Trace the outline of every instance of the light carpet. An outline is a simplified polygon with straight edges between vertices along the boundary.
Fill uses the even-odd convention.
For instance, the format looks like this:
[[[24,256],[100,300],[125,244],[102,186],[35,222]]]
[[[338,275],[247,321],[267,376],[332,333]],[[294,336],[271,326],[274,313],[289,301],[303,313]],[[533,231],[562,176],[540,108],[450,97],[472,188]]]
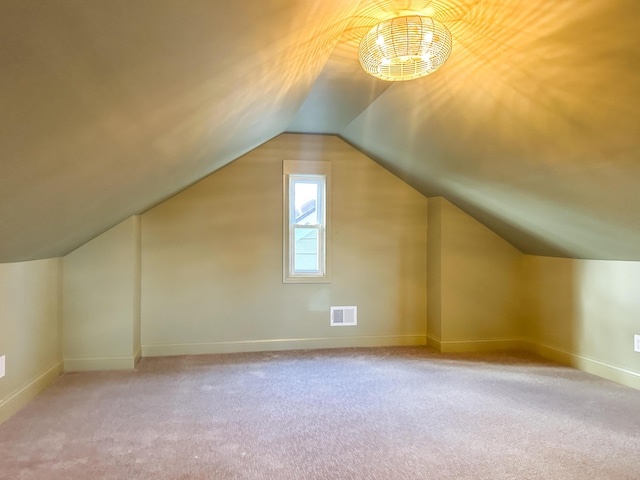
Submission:
[[[0,428],[0,478],[13,480],[126,479],[381,479],[640,479],[640,392],[573,369],[552,364],[527,354],[444,355],[423,347],[400,347],[143,358],[135,371],[66,374]]]

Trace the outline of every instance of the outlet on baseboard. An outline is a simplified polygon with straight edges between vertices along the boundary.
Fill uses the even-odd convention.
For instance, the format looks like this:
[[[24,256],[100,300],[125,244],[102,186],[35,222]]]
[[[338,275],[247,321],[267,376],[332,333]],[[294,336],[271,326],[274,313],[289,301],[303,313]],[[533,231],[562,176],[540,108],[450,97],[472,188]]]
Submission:
[[[639,334],[635,334],[634,337],[634,351],[636,352],[640,352],[640,336]]]
[[[1,355],[3,356],[0,356],[0,378],[4,377],[5,375],[5,355]]]

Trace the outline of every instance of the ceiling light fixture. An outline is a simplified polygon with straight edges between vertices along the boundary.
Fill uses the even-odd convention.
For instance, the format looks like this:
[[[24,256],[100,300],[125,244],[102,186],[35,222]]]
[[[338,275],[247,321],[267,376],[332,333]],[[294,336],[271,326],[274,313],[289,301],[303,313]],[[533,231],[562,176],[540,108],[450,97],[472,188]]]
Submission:
[[[439,22],[427,16],[413,15],[392,18],[384,21],[372,28],[363,38],[360,43],[359,52],[360,63],[365,71],[375,77],[389,81],[400,81],[409,80],[425,76],[433,72],[443,65],[451,53],[452,39],[449,30]]]

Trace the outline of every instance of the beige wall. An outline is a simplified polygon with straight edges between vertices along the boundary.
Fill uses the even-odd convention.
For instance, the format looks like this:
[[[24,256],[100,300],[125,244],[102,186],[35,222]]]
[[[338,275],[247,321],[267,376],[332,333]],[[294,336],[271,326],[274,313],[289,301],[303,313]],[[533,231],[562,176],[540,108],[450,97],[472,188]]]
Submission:
[[[489,350],[520,347],[524,328],[521,311],[523,293],[521,284],[522,272],[522,253],[483,225],[443,198],[431,198],[429,202],[429,215],[436,218],[429,223],[439,224],[440,232],[439,245],[431,246],[429,252],[435,254],[439,252],[440,258],[429,257],[430,265],[439,261],[440,291],[430,292],[429,299],[436,295],[440,296],[439,322],[435,320],[429,324],[440,324],[440,336],[436,337],[438,330],[429,331],[430,343],[440,347],[442,351],[460,351]],[[428,239],[433,242],[435,234],[431,234]],[[429,289],[438,288],[431,283]]]
[[[63,351],[65,371],[133,368],[139,351],[139,221],[139,217],[131,217],[64,257],[63,288],[63,328],[64,334]]]
[[[640,334],[640,297],[637,287],[640,283],[640,262],[578,260],[524,255],[492,232],[443,198],[429,198],[429,341],[444,351],[494,350],[500,348],[525,348],[552,359],[636,388],[640,388],[640,353],[633,352],[633,334]]]
[[[441,289],[442,273],[442,221],[441,216],[442,204],[445,200],[441,197],[433,197],[428,200],[428,219],[427,252],[428,263],[427,274],[427,332],[429,345],[440,350],[441,346],[442,332],[441,301],[442,293]]]
[[[633,352],[633,334],[640,334],[640,295],[637,290],[640,283],[640,262],[580,260],[530,256],[525,257],[526,274],[525,281],[528,288],[529,336],[535,350],[544,355],[564,363],[568,363],[591,373],[635,387],[640,389],[640,353]]]
[[[427,199],[336,137],[283,134],[139,217],[132,217],[62,258],[0,265],[0,355],[6,355],[7,373],[0,381],[0,423],[7,418],[61,374],[63,358],[66,371],[133,368],[142,348],[147,356],[234,351],[347,346],[424,344],[427,331],[430,344],[444,351],[474,351],[524,347],[555,360],[640,389],[640,353],[633,352],[633,334],[640,334],[640,262],[572,260],[525,255],[442,197]],[[282,164],[282,160],[323,160],[332,161],[332,282],[328,284],[282,284]],[[329,327],[329,305],[358,305],[358,327]]]
[[[132,320],[133,324],[133,343],[134,363],[137,363],[141,356],[141,265],[141,216],[136,216],[131,219],[133,222],[132,229],[133,227],[133,266],[132,286],[133,302]]]
[[[336,137],[286,134],[279,136],[148,212],[142,216],[142,339],[144,355],[153,355],[289,348],[405,344],[424,344],[426,327],[426,198]],[[331,220],[332,280],[330,284],[282,284],[282,164],[283,160],[324,160],[332,162],[332,216]],[[331,305],[358,305],[358,327],[329,327],[329,309]]]
[[[6,264],[0,264],[0,355],[6,355],[6,376],[0,379],[0,422],[5,420],[54,380],[62,371],[60,340],[60,316],[61,300],[60,285],[61,259],[56,258],[44,260]]]

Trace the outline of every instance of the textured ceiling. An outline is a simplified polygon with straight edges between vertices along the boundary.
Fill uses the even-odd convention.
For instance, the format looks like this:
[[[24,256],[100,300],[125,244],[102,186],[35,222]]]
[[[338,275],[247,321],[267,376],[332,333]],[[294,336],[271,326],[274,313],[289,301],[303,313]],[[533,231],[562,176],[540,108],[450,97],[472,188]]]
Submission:
[[[477,0],[399,1],[299,0],[171,1],[4,0],[0,5],[0,263],[63,255],[130,215],[141,212],[284,131],[338,134],[425,194],[445,196],[527,253],[608,259],[640,259],[640,3],[635,0]],[[453,32],[453,55],[439,71],[423,79],[392,84],[369,77],[360,68],[356,55],[360,36],[381,19],[412,10],[434,15]]]

